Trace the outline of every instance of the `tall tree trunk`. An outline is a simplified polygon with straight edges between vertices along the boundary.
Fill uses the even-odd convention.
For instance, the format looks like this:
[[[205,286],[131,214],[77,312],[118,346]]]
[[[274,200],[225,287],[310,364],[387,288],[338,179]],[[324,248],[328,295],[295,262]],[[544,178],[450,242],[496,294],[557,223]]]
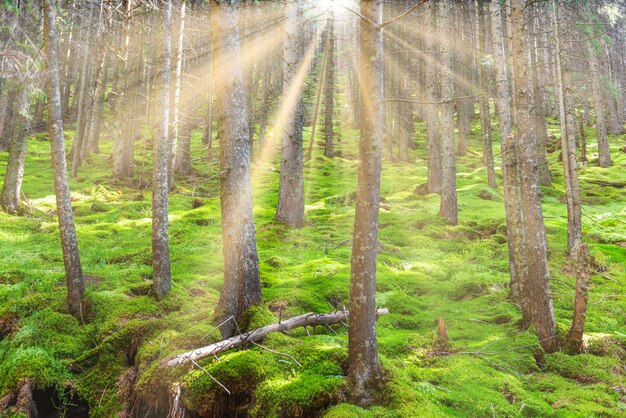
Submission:
[[[521,209],[521,195],[519,184],[518,147],[513,138],[511,124],[511,110],[507,69],[508,61],[505,54],[502,21],[501,16],[501,5],[499,0],[491,0],[491,20],[493,43],[493,50],[496,66],[496,100],[502,149],[504,202],[505,206],[509,257],[510,283],[512,299],[521,307],[524,323],[530,323],[532,319],[529,302],[529,294],[523,288],[528,276],[526,254],[525,234],[523,228],[523,215]]]
[[[602,90],[600,79],[599,68],[594,48],[591,39],[586,42],[587,46],[589,69],[589,74],[591,81],[592,93],[595,117],[596,132],[598,148],[598,163],[600,167],[609,167],[611,164],[611,158],[608,140]]]
[[[283,99],[290,96],[295,97],[294,103],[290,105],[283,126],[279,192],[276,214],[276,220],[289,226],[299,228],[304,225],[304,188],[302,128],[304,113],[302,91],[296,76],[300,59],[302,46],[300,33],[302,21],[302,11],[298,0],[287,0],[285,7],[285,29],[283,79]],[[294,95],[294,89],[299,90]]]
[[[572,53],[571,48],[567,40],[567,33],[563,25],[569,20],[563,5],[558,5],[555,11],[554,33],[556,42],[556,61],[557,83],[559,98],[561,133],[562,155],[568,216],[568,247],[570,257],[575,258],[579,255],[579,248],[582,243],[581,220],[581,198],[578,177],[578,163],[576,153],[576,136],[577,132],[574,99],[574,90],[572,81],[569,57]]]
[[[177,153],[172,157],[170,154],[170,162],[173,161],[177,172],[182,175],[189,175],[192,169],[191,150],[191,138],[189,129],[185,125],[184,120],[181,128],[181,116],[180,93],[183,82],[184,46],[184,37],[186,6],[186,0],[180,0],[179,18],[176,71],[176,81],[175,108],[173,111],[174,119],[172,122],[172,127],[174,135],[171,139],[172,142],[176,141],[178,145]],[[169,177],[169,186],[171,190],[174,184],[173,168]]]
[[[163,9],[163,40],[162,75],[161,124],[159,134],[155,140],[154,149],[154,164],[152,180],[153,184],[152,211],[152,255],[153,277],[153,288],[157,296],[161,297],[167,293],[171,286],[171,277],[168,230],[168,194],[169,148],[170,127],[169,123],[170,109],[170,70],[172,53],[171,48],[172,4],[171,0],[164,0]]]
[[[55,25],[56,17],[54,0],[44,0],[44,41],[46,64],[49,75],[47,97],[47,105],[52,164],[57,206],[57,211],[65,269],[69,310],[75,317],[80,318],[82,313],[82,303],[84,292],[83,277],[74,224],[65,156],[64,136],[60,92],[59,69],[57,45],[57,37]]]
[[[384,122],[383,97],[383,41],[382,30],[369,23],[382,24],[382,0],[361,0],[361,14],[368,19],[360,19],[360,122],[360,158],[351,264],[348,342],[349,365],[348,376],[353,401],[363,405],[371,403],[374,390],[380,374],[376,334],[376,262],[378,247],[378,219],[380,199],[380,181],[382,169],[383,126]]]
[[[541,185],[547,187],[552,187],[551,180],[550,166],[547,157],[546,144],[548,139],[547,126],[543,109],[541,88],[540,87],[537,53],[538,44],[537,23],[533,21],[531,24],[532,30],[532,40],[530,43],[530,61],[533,103],[533,120],[537,143],[539,180]]]
[[[488,77],[490,74],[486,66],[481,63],[479,65],[479,78],[481,87],[480,102],[480,117],[482,137],[483,156],[483,160],[487,170],[487,181],[489,186],[493,188],[497,187],[493,154],[492,135],[489,96]],[[477,9],[478,29],[478,39],[481,62],[486,53],[489,41],[488,18],[489,15],[487,6],[488,4],[487,0],[479,0],[479,6]]]
[[[540,343],[545,351],[551,352],[556,349],[555,323],[552,300],[550,292],[547,253],[547,241],[542,210],[537,166],[538,162],[536,140],[532,118],[533,101],[529,83],[530,79],[527,58],[526,21],[528,17],[524,12],[526,2],[522,0],[512,0],[511,16],[512,34],[512,59],[515,84],[515,118],[517,123],[515,139],[518,145],[521,196],[525,197],[521,202],[526,244],[526,257],[528,268],[528,284],[531,300],[531,312]],[[525,283],[521,289],[527,288]]]
[[[331,8],[329,17],[327,21],[327,48],[326,52],[328,56],[325,63],[324,92],[325,100],[325,112],[324,116],[325,126],[325,156],[331,158],[334,156],[334,147],[333,140],[334,134],[333,129],[334,95],[334,81],[335,61],[334,50],[335,46],[334,29],[334,16]]]
[[[439,111],[436,104],[427,104],[425,109],[426,117],[426,126],[428,141],[428,179],[427,181],[429,193],[439,193],[441,190],[441,180],[442,176],[441,165],[441,144],[439,126]],[[430,2],[426,5],[431,27],[430,33],[426,33],[426,50],[430,55],[430,59],[431,63],[425,66],[426,94],[426,98],[428,102],[432,103],[437,100],[437,86],[438,76],[435,63],[438,59],[435,47],[437,40],[436,26],[437,16],[437,8],[435,2]]]
[[[246,100],[243,82],[238,25],[239,21],[236,2],[221,0],[214,0],[211,4],[213,8],[211,15],[212,38],[215,63],[231,63],[227,72],[220,72],[220,79],[215,85],[217,100],[218,136],[220,141],[221,179],[222,249],[224,260],[224,284],[216,310],[216,320],[222,321],[232,316],[238,321],[242,321],[247,310],[252,306],[261,303],[261,288],[252,209],[250,154]],[[221,329],[223,337],[227,338],[235,334],[237,329],[234,321],[228,321]]]
[[[441,60],[442,64],[441,77],[441,113],[442,161],[442,175],[440,208],[439,213],[449,225],[458,225],[458,207],[456,185],[456,165],[454,131],[454,87],[452,70],[453,62],[452,55],[453,43],[451,39],[452,33],[452,28],[450,15],[451,11],[450,0],[442,0],[440,4],[441,30]]]
[[[15,113],[10,121],[8,136],[8,158],[2,191],[0,198],[0,206],[6,209],[10,213],[18,213],[20,200],[21,188],[24,172],[28,123],[28,118],[24,115],[28,113],[29,103],[29,98],[26,86],[21,85],[16,87],[15,102],[11,104],[19,110]]]

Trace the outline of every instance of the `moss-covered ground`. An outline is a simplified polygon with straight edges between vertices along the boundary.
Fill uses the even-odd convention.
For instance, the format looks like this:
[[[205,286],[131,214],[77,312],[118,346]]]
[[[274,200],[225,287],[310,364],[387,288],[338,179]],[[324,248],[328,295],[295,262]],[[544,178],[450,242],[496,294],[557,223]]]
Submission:
[[[151,192],[136,185],[150,182],[150,146],[143,169],[144,143],[136,143],[137,166],[134,181],[115,183],[110,176],[110,138],[104,136],[101,154],[92,156],[71,185],[79,245],[91,308],[83,324],[67,313],[62,257],[56,220],[49,150],[46,134],[35,135],[29,142],[23,190],[29,204],[25,217],[0,213],[0,396],[16,390],[26,376],[39,388],[55,388],[67,404],[72,392],[89,403],[91,417],[114,417],[123,409],[136,411],[149,405],[160,411],[179,385],[187,409],[201,415],[246,413],[252,416],[401,417],[458,416],[623,416],[626,412],[626,189],[598,185],[588,180],[626,181],[625,138],[611,138],[614,166],[605,170],[594,166],[595,141],[588,146],[592,161],[580,169],[584,206],[584,237],[600,272],[592,278],[587,319],[587,353],[571,356],[560,352],[541,355],[533,329],[519,330],[520,312],[508,298],[507,244],[501,191],[488,188],[480,153],[479,128],[475,125],[469,153],[458,159],[459,227],[447,227],[438,217],[438,195],[417,195],[413,190],[426,179],[424,127],[417,123],[413,164],[385,161],[382,187],[377,302],[391,312],[378,320],[379,349],[386,384],[377,397],[377,405],[366,411],[344,402],[347,362],[347,339],[345,327],[305,329],[269,336],[262,345],[294,358],[251,347],[199,362],[205,371],[193,366],[161,371],[157,365],[162,358],[218,340],[211,317],[222,283],[219,197],[218,166],[209,159],[196,161],[194,175],[178,180],[178,189],[170,195],[170,227],[173,288],[160,302],[151,296]],[[337,127],[339,157],[327,160],[318,149],[306,166],[306,227],[293,231],[273,222],[279,180],[276,163],[254,163],[254,204],[264,303],[251,314],[251,328],[309,311],[326,312],[347,306],[356,179],[358,130]],[[561,335],[570,325],[575,278],[569,275],[566,256],[566,214],[562,173],[557,152],[549,155],[555,188],[542,190],[548,237],[555,313]],[[434,354],[438,318],[444,318],[450,337],[450,355]],[[205,156],[200,131],[193,131],[193,158]],[[207,376],[206,370],[232,392],[230,396]],[[0,153],[0,173],[4,173],[7,155]],[[67,131],[68,148],[74,133]]]

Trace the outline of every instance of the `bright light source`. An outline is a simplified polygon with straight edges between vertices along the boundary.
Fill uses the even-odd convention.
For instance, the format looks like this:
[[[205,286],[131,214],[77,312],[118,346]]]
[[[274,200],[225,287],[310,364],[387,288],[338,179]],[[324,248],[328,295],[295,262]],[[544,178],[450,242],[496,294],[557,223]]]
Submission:
[[[328,10],[332,10],[335,15],[338,15],[347,12],[346,8],[354,8],[355,4],[354,0],[320,0],[318,3],[318,7],[324,11]]]

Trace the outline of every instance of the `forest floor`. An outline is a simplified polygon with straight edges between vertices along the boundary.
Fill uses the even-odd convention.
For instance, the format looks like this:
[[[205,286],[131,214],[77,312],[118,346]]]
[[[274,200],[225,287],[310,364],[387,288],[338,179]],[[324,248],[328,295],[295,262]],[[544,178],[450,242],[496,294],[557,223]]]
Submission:
[[[426,181],[424,128],[420,125],[415,136],[419,148],[412,152],[413,164],[385,161],[382,185],[377,303],[391,312],[378,320],[379,352],[387,383],[378,396],[377,406],[368,411],[343,403],[347,362],[346,327],[303,329],[268,336],[262,344],[294,359],[255,347],[232,351],[198,363],[232,393],[229,397],[202,369],[183,366],[170,370],[158,369],[160,359],[219,340],[211,317],[222,283],[218,165],[208,160],[194,162],[194,175],[178,180],[177,190],[170,195],[170,234],[173,288],[161,302],[151,296],[151,208],[149,160],[142,174],[142,156],[151,154],[141,141],[136,144],[137,165],[134,181],[116,183],[110,178],[110,138],[104,137],[101,154],[91,156],[71,185],[79,245],[91,308],[86,310],[83,326],[68,313],[50,164],[50,149],[44,133],[29,140],[23,191],[28,200],[27,216],[0,215],[0,396],[14,391],[29,378],[42,409],[48,397],[58,405],[87,401],[93,417],[114,417],[122,409],[163,414],[168,402],[165,393],[181,385],[185,406],[197,414],[275,416],[369,417],[488,416],[624,416],[626,409],[626,188],[600,186],[592,181],[626,182],[625,138],[611,138],[614,166],[603,170],[594,165],[595,142],[589,145],[590,164],[580,169],[584,238],[600,272],[592,277],[586,326],[587,352],[573,357],[562,352],[541,355],[533,329],[519,330],[520,312],[508,298],[508,261],[502,193],[487,186],[476,125],[468,154],[458,159],[459,227],[447,227],[438,216],[439,196],[415,194],[416,187]],[[276,163],[253,165],[255,216],[264,305],[254,310],[248,327],[256,327],[310,311],[327,312],[347,307],[356,179],[358,130],[337,128],[339,157],[327,159],[317,151],[306,165],[306,227],[292,231],[273,221],[279,178]],[[549,155],[555,188],[543,190],[543,205],[550,250],[551,283],[559,334],[563,335],[571,323],[574,283],[566,259],[566,215],[562,172],[557,152]],[[451,341],[446,353],[437,353],[437,319],[444,318]],[[193,158],[205,156],[198,131],[193,131]],[[0,173],[4,173],[7,155],[0,153]]]

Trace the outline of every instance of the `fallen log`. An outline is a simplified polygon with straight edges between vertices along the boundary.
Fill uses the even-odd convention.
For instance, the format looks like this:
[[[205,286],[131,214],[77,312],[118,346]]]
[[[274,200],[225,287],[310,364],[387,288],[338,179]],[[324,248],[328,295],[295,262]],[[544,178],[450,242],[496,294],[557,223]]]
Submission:
[[[588,179],[584,180],[589,183],[596,184],[601,186],[617,188],[626,188],[626,183],[622,182],[616,182]]]
[[[348,315],[348,311],[339,311],[335,312],[322,314],[309,313],[295,317],[241,334],[197,349],[180,354],[172,358],[165,359],[161,362],[161,366],[173,367],[179,365],[190,363],[197,360],[222,353],[222,352],[260,340],[270,333],[288,331],[300,327],[306,326],[327,325],[345,322]],[[389,313],[389,309],[377,309],[377,316],[383,315]]]

